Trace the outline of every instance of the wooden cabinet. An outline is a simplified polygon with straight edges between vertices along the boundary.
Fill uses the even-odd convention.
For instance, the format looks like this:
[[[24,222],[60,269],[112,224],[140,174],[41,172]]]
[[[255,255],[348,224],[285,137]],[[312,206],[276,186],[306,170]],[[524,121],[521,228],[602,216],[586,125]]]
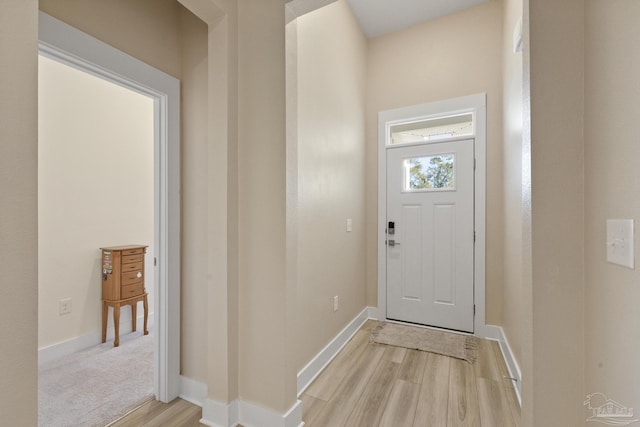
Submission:
[[[101,248],[102,252],[102,343],[106,342],[106,335],[109,306],[113,307],[113,312],[115,335],[114,346],[119,346],[119,328],[120,306],[130,304],[132,312],[132,330],[136,332],[137,302],[143,302],[144,316],[144,335],[148,334],[147,324],[148,312],[148,303],[144,277],[145,267],[145,255],[148,246],[142,245],[127,245]]]

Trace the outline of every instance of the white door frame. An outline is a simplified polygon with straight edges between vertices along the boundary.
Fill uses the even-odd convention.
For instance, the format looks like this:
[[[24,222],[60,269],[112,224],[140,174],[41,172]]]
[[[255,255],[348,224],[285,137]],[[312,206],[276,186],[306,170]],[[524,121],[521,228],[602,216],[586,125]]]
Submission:
[[[387,163],[386,158],[388,126],[394,123],[449,115],[457,113],[474,112],[475,134],[437,140],[440,142],[474,138],[476,164],[474,190],[474,224],[476,235],[474,258],[474,301],[475,305],[474,334],[483,337],[492,335],[485,322],[485,253],[486,231],[486,94],[482,93],[442,101],[428,103],[379,112],[378,121],[378,221],[377,225],[378,265],[378,319],[383,320],[387,319],[387,299],[386,294],[387,284],[385,232],[387,213]]]
[[[169,402],[178,396],[180,389],[179,367],[180,363],[180,178],[180,81],[44,13],[39,11],[39,52],[51,58],[88,73],[150,97],[154,100],[154,194],[155,246],[157,265],[154,276],[154,322],[156,329],[154,371],[154,386],[157,399],[163,402]]]

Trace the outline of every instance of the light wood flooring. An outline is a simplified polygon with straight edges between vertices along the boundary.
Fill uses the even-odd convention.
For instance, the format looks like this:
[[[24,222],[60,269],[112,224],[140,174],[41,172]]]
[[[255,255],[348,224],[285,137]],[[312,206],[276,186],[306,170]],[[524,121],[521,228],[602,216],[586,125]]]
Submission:
[[[369,332],[378,322],[368,321],[325,370],[301,396],[304,427],[373,427],[377,426],[392,427],[520,427],[520,409],[505,365],[497,343],[479,339],[478,357],[474,365],[456,359],[420,351],[369,343]],[[192,427],[200,426],[201,408],[178,399],[169,404],[151,401],[109,427],[161,426]]]
[[[497,342],[479,340],[478,356],[475,364],[435,354],[378,344],[368,342],[370,330],[378,324],[374,321],[368,321],[327,368],[301,396],[305,427],[380,426],[407,427],[512,427],[520,425],[520,409],[506,368]]]
[[[198,422],[202,417],[202,412],[201,408],[181,399],[177,399],[167,404],[154,400],[148,402],[126,416],[115,422],[108,425],[108,427],[165,427],[169,426],[174,427],[199,427],[204,425]]]

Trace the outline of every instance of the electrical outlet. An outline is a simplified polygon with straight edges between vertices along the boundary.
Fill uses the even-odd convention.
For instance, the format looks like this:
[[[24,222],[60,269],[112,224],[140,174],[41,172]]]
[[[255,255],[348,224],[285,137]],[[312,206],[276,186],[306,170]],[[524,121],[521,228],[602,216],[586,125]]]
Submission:
[[[72,310],[72,299],[70,298],[66,298],[68,299],[63,299],[59,300],[59,315],[71,314]]]
[[[333,299],[333,312],[338,311],[339,307],[339,298],[338,296],[334,296]]]

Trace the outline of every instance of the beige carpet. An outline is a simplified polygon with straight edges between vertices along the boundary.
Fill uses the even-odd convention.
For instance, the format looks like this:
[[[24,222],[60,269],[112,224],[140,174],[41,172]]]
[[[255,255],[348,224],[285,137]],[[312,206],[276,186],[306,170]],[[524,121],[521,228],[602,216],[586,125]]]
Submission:
[[[152,333],[144,337],[141,331],[121,335],[119,348],[113,347],[113,340],[39,367],[38,404],[38,426],[43,427],[101,427],[122,416],[153,397],[153,360],[154,350]]]
[[[430,352],[452,357],[474,363],[476,356],[477,341],[475,337],[466,335],[423,328],[383,322],[376,327],[371,333],[370,340],[377,343]]]

